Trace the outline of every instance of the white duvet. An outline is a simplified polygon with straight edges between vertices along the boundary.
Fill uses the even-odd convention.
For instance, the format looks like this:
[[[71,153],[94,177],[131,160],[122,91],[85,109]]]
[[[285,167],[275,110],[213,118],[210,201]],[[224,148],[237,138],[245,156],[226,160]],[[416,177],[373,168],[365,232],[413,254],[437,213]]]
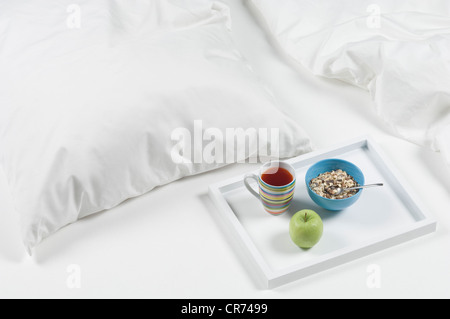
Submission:
[[[88,215],[111,208],[126,200],[183,177],[208,171],[247,157],[276,154],[282,157],[291,157],[311,150],[309,139],[298,125],[278,110],[272,96],[252,71],[231,40],[229,10],[222,3],[206,0],[13,0],[0,0],[0,164],[6,175],[16,210],[19,215],[24,244],[29,251],[59,229]],[[268,135],[251,142],[225,140],[228,129],[254,130]],[[176,194],[168,194],[169,200],[176,200]],[[248,146],[249,153],[238,152]],[[226,151],[218,147],[227,143]]]
[[[450,165],[450,0],[415,0],[409,1],[373,0],[248,0],[249,7],[261,22],[281,51],[293,62],[307,68],[316,75],[342,80],[369,91],[375,102],[378,114],[396,134],[417,144],[429,147],[442,153]]]

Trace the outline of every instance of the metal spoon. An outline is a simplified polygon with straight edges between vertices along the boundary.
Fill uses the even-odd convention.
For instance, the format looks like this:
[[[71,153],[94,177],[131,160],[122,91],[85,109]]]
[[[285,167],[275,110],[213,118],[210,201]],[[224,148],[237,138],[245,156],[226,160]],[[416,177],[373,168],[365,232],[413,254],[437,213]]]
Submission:
[[[344,192],[345,191],[357,189],[368,188],[370,187],[383,186],[383,183],[379,183],[375,184],[371,184],[362,186],[353,187],[349,188],[333,187],[330,187],[326,189],[327,192],[332,195],[337,196]]]

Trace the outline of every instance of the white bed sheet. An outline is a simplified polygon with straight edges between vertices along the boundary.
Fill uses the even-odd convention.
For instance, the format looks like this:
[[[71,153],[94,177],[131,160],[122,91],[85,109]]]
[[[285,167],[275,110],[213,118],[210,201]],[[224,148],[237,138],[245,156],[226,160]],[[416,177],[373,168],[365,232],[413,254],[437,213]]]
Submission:
[[[107,213],[89,217],[61,230],[38,247],[33,257],[28,257],[24,251],[6,190],[4,176],[0,175],[0,298],[114,298],[303,298],[444,298],[449,298],[450,274],[450,173],[440,155],[390,135],[372,114],[371,99],[364,91],[336,81],[316,78],[307,71],[293,70],[270,45],[264,34],[241,1],[227,0],[232,9],[234,39],[255,69],[272,86],[282,105],[309,133],[317,147],[326,147],[360,135],[369,134],[380,144],[438,223],[438,232],[299,281],[268,291],[259,287],[246,266],[233,249],[215,216],[215,208],[207,196],[207,186],[223,179],[255,169],[256,165],[238,164],[205,174],[187,178],[159,188],[141,197],[130,200]],[[381,271],[381,287],[372,289],[367,283],[372,265],[377,265]],[[322,131],[321,125],[335,126],[335,134]],[[79,273],[80,286],[71,280]],[[176,201],[168,201],[175,193],[178,197]]]
[[[341,80],[366,90],[372,96],[378,116],[385,122],[386,128],[404,139],[441,152],[449,165],[450,139],[450,92],[448,83],[450,82],[450,2],[443,0],[423,1],[419,0],[401,1],[380,0],[375,3],[371,0],[325,0],[317,2],[296,0],[247,0],[248,6],[263,28],[267,31],[274,43],[293,63],[301,65],[317,76]]]

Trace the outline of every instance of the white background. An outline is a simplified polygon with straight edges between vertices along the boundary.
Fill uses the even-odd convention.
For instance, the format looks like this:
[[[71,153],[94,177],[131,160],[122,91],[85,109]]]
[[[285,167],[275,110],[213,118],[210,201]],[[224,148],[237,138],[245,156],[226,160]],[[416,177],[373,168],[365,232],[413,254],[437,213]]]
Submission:
[[[295,72],[270,45],[262,31],[241,1],[229,0],[233,21],[233,37],[248,61],[278,97],[281,107],[302,125],[309,134],[318,150],[366,134],[371,135],[389,157],[438,223],[437,232],[272,290],[261,289],[253,279],[247,267],[233,249],[215,216],[216,211],[207,194],[209,185],[255,169],[257,165],[239,164],[198,176],[187,178],[155,190],[139,198],[130,200],[115,209],[89,217],[65,228],[43,242],[31,257],[27,256],[20,240],[17,217],[9,200],[3,174],[0,178],[0,298],[7,298],[298,298],[450,298],[450,172],[438,153],[416,146],[393,136],[375,114],[373,104],[368,93],[340,82],[317,78],[300,67]],[[371,288],[367,284],[372,264],[380,270],[380,288]],[[80,288],[71,288],[74,273],[71,265],[80,270]]]

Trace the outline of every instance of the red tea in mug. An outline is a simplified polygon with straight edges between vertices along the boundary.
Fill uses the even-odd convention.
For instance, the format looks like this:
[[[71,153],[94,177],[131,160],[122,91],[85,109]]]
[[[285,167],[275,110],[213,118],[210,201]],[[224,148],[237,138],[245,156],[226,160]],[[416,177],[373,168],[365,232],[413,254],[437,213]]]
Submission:
[[[294,178],[290,172],[286,169],[279,167],[273,167],[271,168],[270,168],[261,175],[261,179],[267,184],[273,186],[284,186],[290,184],[294,179]]]

